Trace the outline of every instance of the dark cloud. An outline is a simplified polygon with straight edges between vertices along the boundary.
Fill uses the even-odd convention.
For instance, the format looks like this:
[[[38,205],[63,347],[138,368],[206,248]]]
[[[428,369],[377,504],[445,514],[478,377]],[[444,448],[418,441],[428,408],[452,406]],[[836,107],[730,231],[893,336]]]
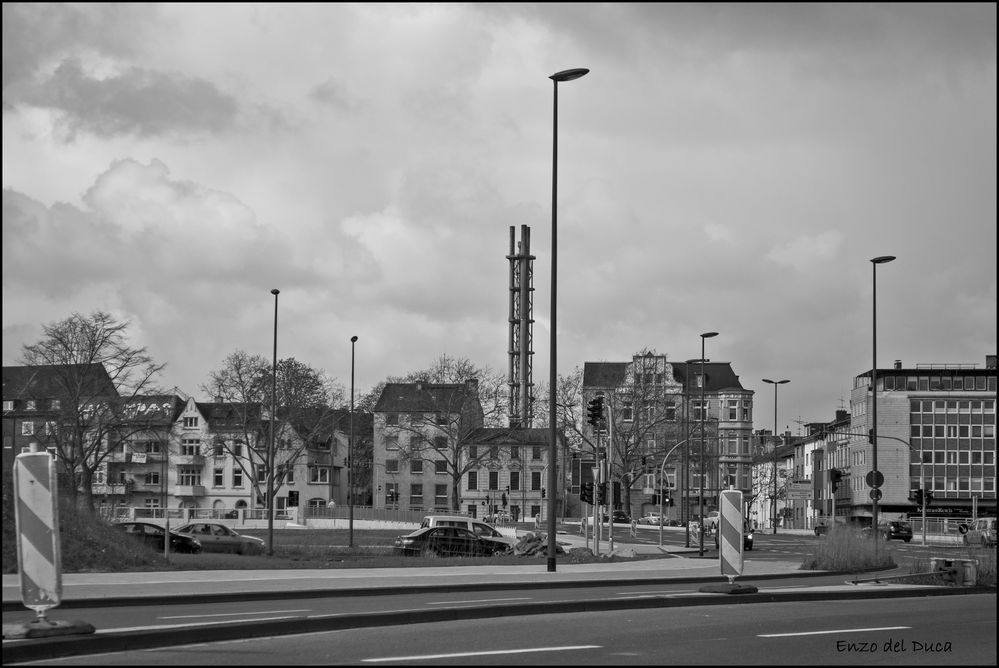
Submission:
[[[208,131],[217,133],[233,122],[238,106],[232,97],[220,91],[211,83],[202,79],[132,68],[120,76],[99,79],[86,75],[77,60],[70,59],[63,62],[51,77],[32,92],[29,101],[38,106],[53,108],[64,112],[61,121],[72,135],[81,130],[105,137],[121,134],[136,134],[141,136]]]

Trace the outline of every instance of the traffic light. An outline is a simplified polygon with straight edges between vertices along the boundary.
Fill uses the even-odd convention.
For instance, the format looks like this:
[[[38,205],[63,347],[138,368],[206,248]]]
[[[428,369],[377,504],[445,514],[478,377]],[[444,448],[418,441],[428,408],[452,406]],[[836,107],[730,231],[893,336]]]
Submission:
[[[597,505],[606,505],[607,501],[607,483],[603,482],[598,485],[597,490]]]
[[[541,490],[541,498],[544,499],[546,498],[546,490],[547,489],[543,488]]]
[[[604,420],[603,415],[603,396],[598,396],[588,402],[588,417],[587,422],[595,429],[601,429]]]
[[[593,496],[594,486],[593,482],[583,482],[580,487],[580,501],[589,504],[593,505]]]
[[[838,469],[834,468],[829,470],[832,493],[833,492],[834,494],[837,490],[842,478],[842,472]]]
[[[928,507],[932,502],[933,500],[933,491],[931,490],[926,490],[925,493],[925,502]]]
[[[921,488],[919,489],[913,490],[913,499],[917,507],[922,507],[924,499],[924,492]]]

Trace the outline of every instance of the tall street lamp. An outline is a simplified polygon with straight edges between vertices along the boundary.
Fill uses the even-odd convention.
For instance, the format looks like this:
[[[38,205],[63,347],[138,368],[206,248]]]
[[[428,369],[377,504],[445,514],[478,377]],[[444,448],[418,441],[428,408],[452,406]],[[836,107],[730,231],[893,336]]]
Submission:
[[[764,378],[763,382],[774,385],[774,420],[773,443],[773,487],[771,507],[772,529],[774,535],[777,535],[777,520],[776,503],[778,490],[777,477],[777,427],[778,423],[777,416],[777,391],[778,385],[791,382],[787,379],[776,381]]]
[[[873,339],[872,344],[873,358],[872,362],[871,385],[872,409],[871,407],[872,423],[870,437],[872,448],[872,471],[871,476],[872,490],[871,494],[872,502],[872,533],[875,537],[875,559],[877,559],[878,501],[882,479],[878,469],[878,461],[877,430],[878,426],[877,415],[877,360],[876,293],[876,270],[878,265],[887,263],[895,260],[895,256],[879,256],[871,259],[873,276],[872,291],[872,301],[873,305],[872,324]]]
[[[703,556],[704,550],[704,495],[705,461],[704,457],[705,439],[705,415],[706,411],[704,395],[706,380],[704,371],[705,353],[705,339],[717,336],[718,332],[707,332],[700,335],[702,342],[702,353],[700,363],[700,446],[699,450],[700,464],[700,473],[699,510],[700,514],[699,531],[699,556]]]
[[[558,83],[575,80],[587,74],[590,70],[583,68],[577,68],[558,72],[548,77],[553,80],[554,88],[553,121],[553,168],[552,193],[551,273],[550,362],[549,385],[549,456],[548,489],[553,491],[548,500],[548,515],[547,572],[556,571],[556,515],[557,452],[556,437],[556,308],[557,259],[557,153]]]
[[[274,498],[274,466],[276,419],[276,362],[279,289],[272,289],[271,293],[274,297],[274,333],[273,338],[271,403],[270,436],[267,453],[267,492],[268,526],[268,555],[273,555],[274,538],[273,533]]]
[[[350,401],[349,427],[348,450],[348,468],[347,475],[348,479],[349,523],[349,547],[353,547],[354,517],[354,431],[353,423],[354,411],[354,393],[355,345],[358,338],[356,335],[351,337],[351,378]]]

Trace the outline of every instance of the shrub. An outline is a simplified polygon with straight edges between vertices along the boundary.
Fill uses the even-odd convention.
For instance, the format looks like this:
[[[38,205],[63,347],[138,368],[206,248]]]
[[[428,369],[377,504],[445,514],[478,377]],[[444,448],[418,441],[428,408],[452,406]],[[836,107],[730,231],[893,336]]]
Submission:
[[[890,568],[896,566],[890,545],[882,541],[876,544],[873,538],[856,529],[837,526],[824,536],[816,545],[815,554],[807,556],[800,567],[804,570],[820,570],[858,572],[881,568]]]

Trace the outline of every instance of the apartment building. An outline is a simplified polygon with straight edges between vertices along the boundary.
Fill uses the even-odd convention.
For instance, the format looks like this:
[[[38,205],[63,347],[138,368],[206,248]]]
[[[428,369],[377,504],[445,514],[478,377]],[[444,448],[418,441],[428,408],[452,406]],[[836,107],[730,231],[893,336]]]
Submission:
[[[665,356],[648,353],[636,355],[628,362],[585,362],[583,371],[582,394],[584,405],[599,396],[604,397],[610,423],[602,440],[610,443],[610,481],[622,490],[617,496],[621,507],[634,517],[658,508],[658,481],[664,472],[669,489],[665,490],[681,507],[681,516],[688,518],[717,508],[718,491],[732,487],[748,494],[752,489],[752,421],[753,391],[744,388],[728,362],[672,363]],[[584,451],[580,456],[592,458],[597,435],[589,424],[583,426]],[[699,501],[702,485],[702,450],[704,499]],[[578,495],[578,481],[574,480],[572,492]]]

